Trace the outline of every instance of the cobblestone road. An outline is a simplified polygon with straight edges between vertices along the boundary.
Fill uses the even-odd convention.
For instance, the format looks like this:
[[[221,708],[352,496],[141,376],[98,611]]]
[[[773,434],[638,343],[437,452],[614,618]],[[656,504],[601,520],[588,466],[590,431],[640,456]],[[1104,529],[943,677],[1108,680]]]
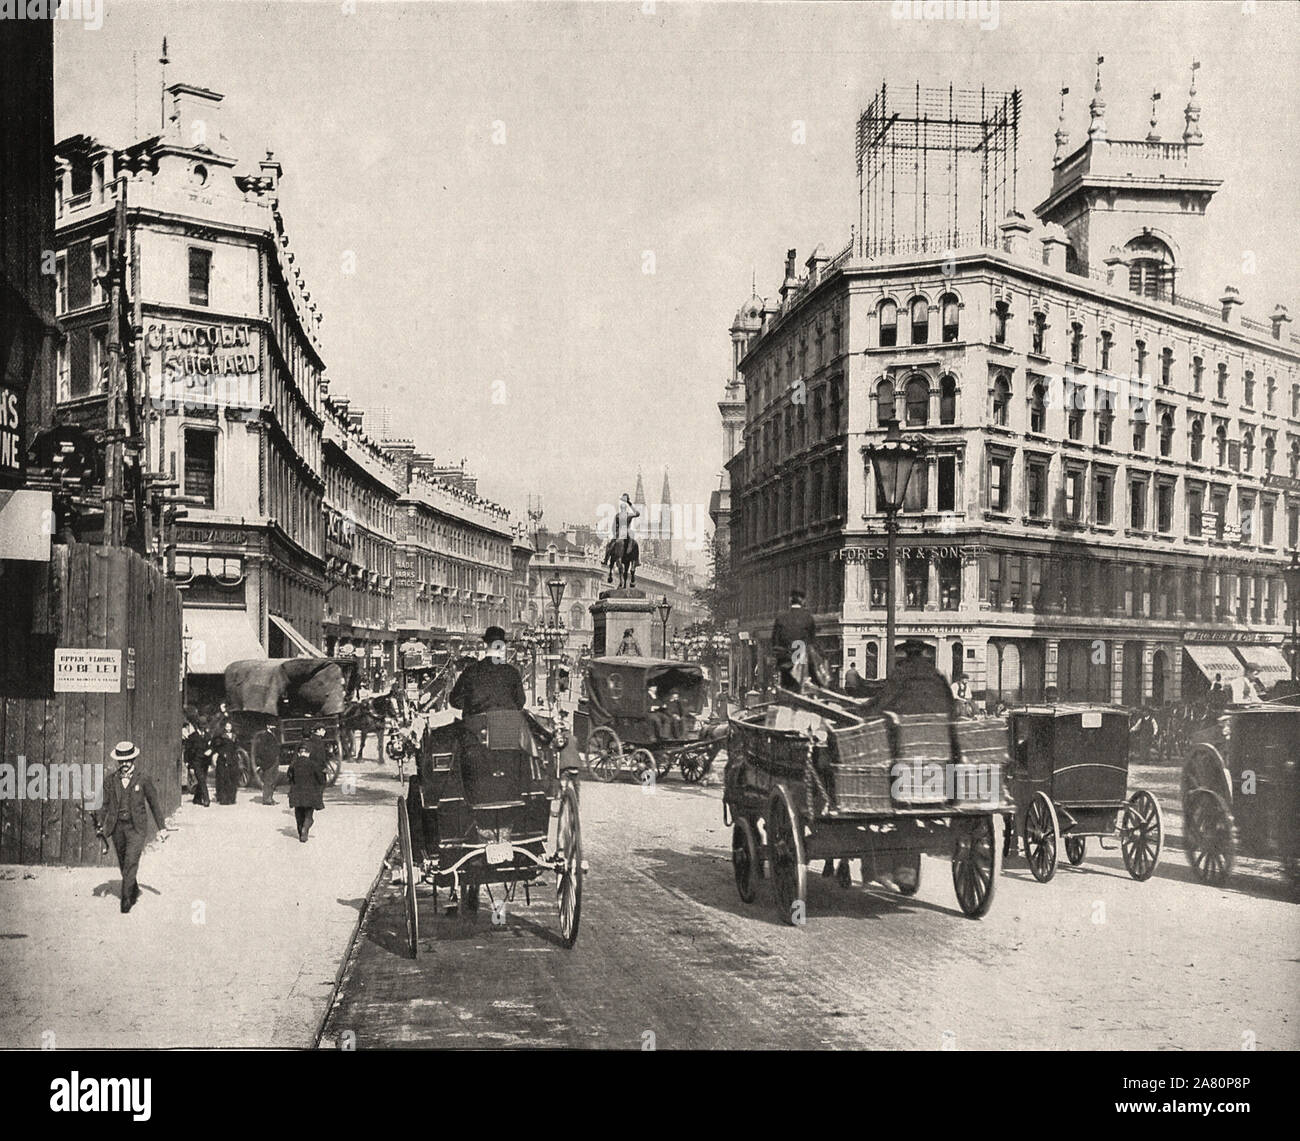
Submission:
[[[879,887],[845,889],[810,875],[807,927],[797,930],[776,921],[768,883],[752,906],[740,902],[733,883],[719,787],[686,787],[674,778],[650,795],[634,784],[582,785],[582,828],[588,864],[580,938],[571,952],[558,946],[552,891],[512,909],[504,926],[494,927],[487,906],[473,919],[422,914],[422,956],[405,958],[400,889],[383,882],[370,906],[322,1040],[327,1047],[352,1034],[357,1046],[642,1048],[716,1048],[1071,1048],[1268,1049],[1300,1047],[1293,1011],[1300,977],[1300,912],[1268,868],[1249,868],[1225,890],[1194,883],[1179,849],[1167,851],[1154,879],[1144,884],[1129,879],[1116,852],[1099,854],[1093,840],[1082,868],[1062,867],[1051,884],[1038,885],[1018,858],[1008,862],[989,916],[975,922],[957,909],[948,863],[926,857],[920,894],[910,900]],[[1176,774],[1134,772],[1134,782],[1156,787]],[[1169,831],[1182,831],[1174,810]]]

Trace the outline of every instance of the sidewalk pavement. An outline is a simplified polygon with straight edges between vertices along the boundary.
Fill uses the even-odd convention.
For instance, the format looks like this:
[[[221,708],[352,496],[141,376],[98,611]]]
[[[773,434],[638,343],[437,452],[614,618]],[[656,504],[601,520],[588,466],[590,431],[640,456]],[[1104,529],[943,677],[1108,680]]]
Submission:
[[[299,842],[286,784],[277,789],[274,806],[261,805],[260,791],[241,788],[237,805],[202,808],[186,799],[146,850],[141,862],[139,903],[126,916],[119,912],[120,875],[111,854],[103,866],[88,868],[0,866],[0,1048],[310,1047],[332,994],[335,979],[372,884],[396,832],[396,767],[364,761],[347,763],[336,787],[325,790],[325,809],[317,813],[308,843]],[[129,1002],[116,999],[124,986],[132,992]]]

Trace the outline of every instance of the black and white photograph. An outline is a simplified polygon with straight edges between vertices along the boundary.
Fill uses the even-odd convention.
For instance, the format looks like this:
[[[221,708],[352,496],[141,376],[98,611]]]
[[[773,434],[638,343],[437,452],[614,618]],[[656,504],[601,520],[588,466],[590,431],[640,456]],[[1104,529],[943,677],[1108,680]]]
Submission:
[[[1111,1067],[1091,1085],[1102,1119],[1249,1115],[1255,1055],[1300,1049],[1300,192],[1300,6],[1280,0],[883,0],[857,3],[655,0],[0,0],[0,1045],[54,1068],[37,1107],[150,1119],[149,1092],[126,1059],[205,1050],[221,1085],[279,1063],[225,1058],[236,1051],[370,1053],[738,1052],[992,1053],[984,1078],[1003,1094],[1020,1056],[1049,1082],[1066,1053]],[[403,1067],[391,1096],[419,1095],[426,1079]],[[273,1088],[292,1115],[299,1068]],[[1138,1057],[1196,1057],[1194,1072]]]

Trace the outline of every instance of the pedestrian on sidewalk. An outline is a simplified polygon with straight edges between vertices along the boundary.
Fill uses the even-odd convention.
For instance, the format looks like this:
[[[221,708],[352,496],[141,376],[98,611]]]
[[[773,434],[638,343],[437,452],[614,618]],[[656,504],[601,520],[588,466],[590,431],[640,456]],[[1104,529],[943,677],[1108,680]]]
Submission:
[[[210,726],[206,752],[211,763],[215,768],[216,797],[218,805],[234,805],[237,801],[237,790],[239,786],[240,766],[239,749],[234,739],[234,732],[226,705],[222,703]]]
[[[262,794],[261,803],[265,805],[275,805],[274,791],[279,779],[279,745],[273,740],[264,739],[261,748],[257,750],[258,755],[256,761],[261,779]]]
[[[186,706],[184,714],[184,722],[182,726],[183,754],[193,776],[193,803],[205,807],[210,805],[210,799],[207,783],[207,778],[211,759],[211,755],[198,713],[193,706]]]
[[[140,894],[137,878],[139,864],[146,840],[146,809],[151,812],[158,829],[168,830],[152,781],[146,776],[137,776],[135,763],[141,752],[131,741],[121,741],[111,754],[118,767],[104,784],[102,807],[91,814],[95,829],[101,841],[103,854],[107,854],[110,836],[114,847],[122,876],[120,911],[125,914],[130,911]]]
[[[326,730],[322,725],[312,730],[312,736],[297,749],[289,771],[290,784],[289,803],[294,809],[299,840],[305,843],[314,819],[314,810],[323,809],[323,789],[326,785],[329,753],[325,738]]]

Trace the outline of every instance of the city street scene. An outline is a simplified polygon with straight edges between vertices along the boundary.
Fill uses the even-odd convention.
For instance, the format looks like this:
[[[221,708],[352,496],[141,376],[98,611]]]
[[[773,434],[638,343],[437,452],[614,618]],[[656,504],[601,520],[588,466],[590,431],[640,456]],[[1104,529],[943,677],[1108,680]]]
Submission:
[[[220,1050],[1205,1052],[1210,1087],[1167,1090],[1131,1112],[1250,1113],[1253,1095],[1230,1055],[1300,1047],[1300,344],[1299,195],[1300,8],[1288,3],[747,3],[0,1],[0,1048],[28,1051]],[[65,1060],[49,1109],[104,1109]]]

